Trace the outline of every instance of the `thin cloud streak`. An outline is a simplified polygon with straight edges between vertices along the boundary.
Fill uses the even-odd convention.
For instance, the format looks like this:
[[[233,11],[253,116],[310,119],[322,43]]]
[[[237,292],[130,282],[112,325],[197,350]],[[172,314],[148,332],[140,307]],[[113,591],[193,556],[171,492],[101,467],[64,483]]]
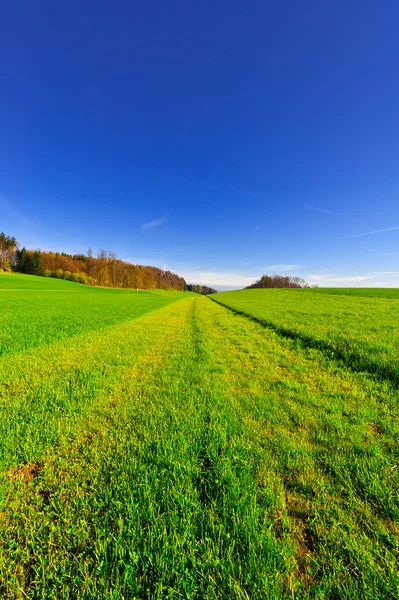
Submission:
[[[309,278],[315,281],[323,280],[324,279],[329,279],[332,277],[337,277],[337,274],[333,274],[323,275],[316,274],[312,275],[308,275]]]
[[[257,232],[258,231],[260,226],[258,224],[254,231],[253,236],[255,236]]]
[[[313,210],[322,213],[335,216],[339,216],[338,213],[319,207],[307,204],[305,204],[305,207],[311,210]]]
[[[263,267],[257,271],[255,270],[249,272],[243,271],[225,272],[221,271],[179,270],[188,283],[193,283],[205,285],[209,285],[218,289],[241,289],[257,281],[267,268]],[[367,287],[384,286],[387,282],[381,280],[381,276],[386,275],[399,278],[399,272],[393,271],[391,272],[370,272],[365,274],[341,275],[337,273],[304,275],[304,278],[311,284],[316,284],[327,286],[331,285],[336,287],[338,283],[352,287],[365,282]],[[280,272],[285,268],[292,271],[294,267],[302,268],[302,265],[287,265],[282,264],[268,266],[269,272],[271,267],[277,267]]]
[[[182,273],[187,282],[205,285],[217,286],[242,287],[252,284],[260,277],[259,273],[252,275],[241,272],[225,272],[203,271],[187,271]]]
[[[362,233],[357,234],[348,236],[345,236],[341,239],[346,239],[358,237],[363,236],[370,235],[378,233],[386,232],[390,231],[399,230],[399,226],[389,228],[380,230],[376,230],[368,232]]]
[[[342,277],[336,276],[310,275],[309,277],[312,281],[331,282],[343,282],[341,283],[350,282],[358,282],[372,279],[376,276],[372,275],[354,276]]]
[[[159,219],[155,219],[143,224],[142,223],[141,230],[143,231],[155,228],[160,226],[166,221],[166,217],[163,217]]]

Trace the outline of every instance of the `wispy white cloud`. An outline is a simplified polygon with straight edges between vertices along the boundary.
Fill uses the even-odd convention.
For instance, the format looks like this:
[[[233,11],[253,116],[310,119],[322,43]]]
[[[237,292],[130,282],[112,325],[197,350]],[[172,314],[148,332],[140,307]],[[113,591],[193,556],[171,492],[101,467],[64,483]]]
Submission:
[[[185,278],[188,283],[195,283],[205,285],[209,285],[219,290],[226,289],[239,289],[247,286],[259,279],[262,274],[268,271],[270,273],[277,272],[292,271],[294,267],[302,268],[301,265],[280,264],[263,267],[257,272],[255,270],[250,272],[240,271],[229,272],[223,271],[207,271],[176,269]],[[382,280],[382,276],[395,277],[399,277],[399,271],[383,272],[377,272],[362,274],[355,274],[349,275],[336,273],[303,275],[304,279],[310,283],[317,283],[322,286],[330,286],[353,287],[365,285],[368,287],[383,286],[389,287],[395,280],[391,282]]]
[[[385,232],[397,230],[399,230],[399,226],[395,226],[395,227],[388,228],[380,230],[376,230],[363,233],[356,234],[347,236],[345,236],[341,239],[347,239],[352,238],[369,235]]]
[[[250,285],[260,278],[263,273],[268,269],[270,273],[280,271],[287,271],[302,268],[302,265],[288,264],[279,264],[261,268],[257,271],[248,272],[244,271],[227,272],[225,271],[212,271],[188,270],[184,271],[184,269],[178,270],[189,283],[194,283],[213,286],[217,288],[219,287],[240,288]],[[245,265],[250,263],[240,262]]]
[[[253,275],[241,272],[227,272],[205,271],[186,271],[182,273],[184,277],[188,282],[206,285],[217,286],[236,287],[240,288],[249,285],[259,279],[261,275],[260,273],[253,274]]]
[[[308,209],[316,211],[322,213],[335,216],[339,216],[338,213],[332,211],[327,209],[315,206],[309,204],[305,204],[305,207]]]
[[[310,275],[307,277],[313,281],[342,283],[349,282],[358,282],[373,279],[374,275],[347,276],[343,277],[334,275]]]
[[[316,274],[312,275],[308,275],[309,278],[315,281],[326,279],[328,279],[332,277],[336,277],[338,275],[334,274],[323,275],[321,274]]]
[[[342,282],[342,283],[349,282],[358,282],[373,279],[373,276],[370,276],[367,275],[363,276],[343,277],[338,277],[330,279],[329,281]]]
[[[257,225],[253,233],[253,235],[254,237],[259,229],[260,225]]]
[[[142,224],[141,228],[143,231],[155,228],[160,226],[166,221],[166,217],[162,217],[162,218],[152,220],[146,223]]]
[[[363,274],[343,275],[334,273],[326,274],[312,274],[305,277],[309,282],[318,283],[322,285],[335,284],[354,284],[363,282],[367,282],[367,287],[391,285],[393,284],[397,284],[394,279],[391,282],[387,281],[380,281],[380,278],[386,276],[399,279],[399,271],[377,271],[375,272],[370,272]]]

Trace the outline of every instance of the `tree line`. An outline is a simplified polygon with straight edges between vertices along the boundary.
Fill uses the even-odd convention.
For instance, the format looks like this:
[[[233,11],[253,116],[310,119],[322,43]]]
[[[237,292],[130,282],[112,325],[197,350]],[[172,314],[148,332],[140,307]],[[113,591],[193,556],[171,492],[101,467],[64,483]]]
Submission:
[[[100,249],[95,257],[91,249],[86,254],[72,254],[34,250],[27,250],[24,246],[20,249],[16,240],[0,232],[0,268],[4,270],[12,269],[13,271],[28,274],[64,279],[84,284],[106,287],[114,287],[140,289],[172,289],[185,291],[186,285],[185,279],[168,270],[164,270],[151,266],[146,266],[129,263],[117,258],[116,254]]]
[[[246,288],[244,289],[261,288],[310,288],[309,284],[301,277],[293,276],[271,275],[273,276],[263,275],[260,279]]]
[[[217,293],[217,290],[207,286],[194,284],[187,284],[186,286],[186,290],[205,295]]]

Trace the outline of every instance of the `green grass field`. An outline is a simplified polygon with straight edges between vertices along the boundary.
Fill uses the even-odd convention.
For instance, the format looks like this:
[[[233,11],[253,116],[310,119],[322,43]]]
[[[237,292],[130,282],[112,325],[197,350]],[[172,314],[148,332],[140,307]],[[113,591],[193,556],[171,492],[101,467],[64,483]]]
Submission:
[[[250,290],[219,294],[212,299],[181,292],[138,292],[92,288],[69,282],[11,274],[0,274],[0,598],[37,599],[323,599],[399,599],[398,553],[399,549],[399,435],[397,361],[399,296],[387,289],[386,296],[322,290]]]
[[[342,290],[342,294],[334,290],[270,289],[252,289],[235,292],[228,292],[216,295],[215,300],[240,314],[248,316],[267,327],[274,329],[282,336],[290,338],[297,342],[298,347],[320,348],[334,360],[341,359],[351,370],[367,371],[380,377],[390,379],[394,383],[399,384],[399,295],[396,290],[377,290],[373,297],[368,290]]]

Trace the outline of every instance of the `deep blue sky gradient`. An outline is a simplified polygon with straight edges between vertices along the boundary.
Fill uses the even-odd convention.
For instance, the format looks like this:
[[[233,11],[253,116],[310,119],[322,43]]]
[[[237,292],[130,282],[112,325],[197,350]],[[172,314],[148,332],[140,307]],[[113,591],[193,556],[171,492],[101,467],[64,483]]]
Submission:
[[[81,252],[89,247],[110,249],[125,259],[172,269],[192,281],[217,286],[240,287],[267,271],[300,275],[319,285],[399,285],[399,4],[396,0],[335,0],[327,3],[314,0],[201,2],[179,1],[116,2],[15,0],[2,5],[0,23],[0,229],[15,235],[26,247]],[[348,237],[394,227],[398,229]]]

